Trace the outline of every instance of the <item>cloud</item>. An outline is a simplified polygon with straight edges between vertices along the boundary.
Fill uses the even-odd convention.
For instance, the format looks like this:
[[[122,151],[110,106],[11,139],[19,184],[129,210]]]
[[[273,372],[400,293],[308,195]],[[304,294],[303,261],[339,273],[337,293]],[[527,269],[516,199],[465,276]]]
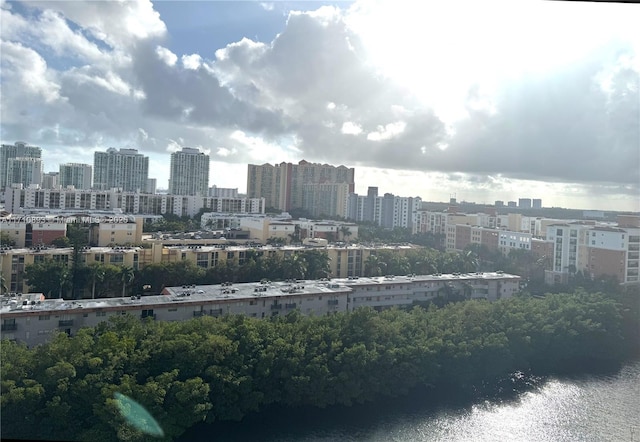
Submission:
[[[197,54],[193,54],[189,55],[183,55],[181,59],[183,65],[185,69],[196,70],[201,66],[201,64],[202,58]]]
[[[159,59],[161,60],[170,67],[175,66],[178,58],[177,55],[172,52],[168,49],[161,46],[157,46],[155,51]]]
[[[245,38],[203,53],[179,53],[172,44],[172,33],[149,2],[25,2],[28,13],[2,5],[2,141],[21,139],[53,148],[128,146],[159,156],[185,145],[208,149],[217,161],[237,164],[308,160],[362,167],[395,169],[396,173],[442,173],[469,189],[504,185],[509,180],[579,183],[586,187],[600,185],[616,196],[637,192],[640,179],[640,100],[638,47],[628,43],[624,33],[612,38],[601,28],[580,26],[569,42],[578,46],[568,62],[550,51],[552,41],[539,42],[550,54],[535,53],[537,45],[517,32],[520,26],[528,26],[525,16],[513,15],[513,20],[478,37],[477,41],[434,39],[445,16],[429,15],[430,33],[413,37],[422,16],[407,6],[378,10],[379,16],[373,22],[366,14],[377,7],[358,3],[348,10],[332,7],[289,14],[283,29],[272,41],[260,42]],[[464,18],[474,30],[488,27],[481,19],[489,14],[479,10],[477,22]],[[560,39],[562,19],[549,22],[549,32]],[[454,22],[445,34],[452,38],[462,32]],[[387,45],[377,55],[372,52],[373,41]],[[396,19],[412,16],[403,27],[393,28]],[[594,32],[581,44],[579,37],[588,31]],[[383,64],[398,61],[396,71]],[[376,24],[369,33],[361,23]],[[619,26],[625,29],[629,26],[624,19]],[[508,42],[501,34],[510,31]],[[586,21],[596,24],[591,14]],[[407,76],[397,74],[402,67]]]
[[[351,122],[344,122],[342,126],[341,132],[344,134],[358,135],[363,132],[362,131],[362,127],[359,125],[355,123]]]

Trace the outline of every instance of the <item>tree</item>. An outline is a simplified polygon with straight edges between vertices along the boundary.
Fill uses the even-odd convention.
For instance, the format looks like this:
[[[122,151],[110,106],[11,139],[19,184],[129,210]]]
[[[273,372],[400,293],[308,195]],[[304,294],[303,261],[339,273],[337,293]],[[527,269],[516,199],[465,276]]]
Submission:
[[[4,293],[8,292],[8,288],[6,279],[3,273],[0,272],[0,294],[4,294]]]
[[[0,232],[0,246],[5,247],[12,247],[16,244],[14,240],[10,237],[8,233],[4,232]]]
[[[59,293],[58,298],[63,300],[66,293],[66,289],[72,286],[72,273],[66,266],[63,267],[58,275],[59,283]]]
[[[478,271],[478,266],[479,264],[477,255],[472,251],[467,251],[461,253],[462,261],[462,272],[467,273],[474,272]]]
[[[310,279],[326,278],[330,273],[330,258],[326,252],[317,250],[310,250],[304,252],[302,256],[307,265],[305,278]]]
[[[68,237],[64,236],[62,236],[52,240],[51,243],[54,246],[60,248],[65,248],[70,247],[71,243],[71,242]]]
[[[348,237],[352,235],[352,233],[349,227],[344,225],[342,226],[341,226],[339,230],[342,236],[342,240],[345,241],[346,241]]]
[[[45,261],[33,263],[26,266],[24,276],[27,281],[30,291],[43,293],[48,298],[52,297],[52,292],[58,288],[61,295],[62,286],[61,281],[65,280],[69,276],[63,277],[62,273],[67,270],[66,265],[62,262],[51,260],[45,260]]]
[[[296,224],[295,224],[294,228],[294,232],[288,235],[290,239],[290,244],[297,244],[301,242],[301,230],[300,225]]]
[[[365,261],[365,276],[381,276],[385,272],[387,267],[386,263],[381,260],[377,255],[371,254]]]
[[[126,289],[129,284],[134,280],[135,276],[135,272],[133,268],[128,266],[123,266],[120,270],[121,279],[122,283],[122,297],[126,297]]]
[[[89,267],[89,272],[90,278],[92,282],[92,288],[91,292],[92,296],[92,299],[95,299],[95,295],[96,283],[100,283],[104,282],[105,276],[105,270],[102,264],[98,263],[93,263],[87,267]]]
[[[291,255],[285,257],[282,263],[283,273],[283,277],[286,279],[304,279],[307,272],[307,264],[303,256],[296,253],[292,253]]]
[[[271,237],[266,240],[266,244],[268,245],[277,246],[281,246],[285,244],[286,242],[284,238],[278,237]]]

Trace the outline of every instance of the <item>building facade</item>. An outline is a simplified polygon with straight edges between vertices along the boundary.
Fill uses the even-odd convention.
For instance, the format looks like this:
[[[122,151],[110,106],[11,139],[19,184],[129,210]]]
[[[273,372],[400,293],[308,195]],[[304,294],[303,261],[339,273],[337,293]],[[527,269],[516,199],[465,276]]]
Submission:
[[[268,207],[286,211],[297,209],[303,209],[307,211],[313,216],[347,216],[347,196],[354,191],[354,179],[355,169],[342,166],[312,163],[302,160],[297,164],[289,163],[254,165],[248,165],[247,196],[251,198],[264,197]]]
[[[120,149],[110,148],[105,152],[95,152],[94,157],[94,179],[93,188],[99,190],[119,189],[130,192],[144,192],[147,187],[149,161],[148,157],[141,154],[135,149]]]
[[[40,186],[42,182],[43,170],[43,164],[41,158],[27,157],[18,157],[16,158],[9,158],[7,164],[7,187],[19,185],[17,186],[29,187],[33,185]]]
[[[244,315],[255,318],[270,318],[296,311],[306,315],[328,315],[340,312],[350,312],[362,307],[369,307],[379,310],[425,302],[447,293],[464,293],[467,297],[494,300],[513,296],[519,289],[520,276],[495,273],[479,273],[477,274],[334,279],[322,281],[264,282],[217,285],[191,285],[164,288],[162,295],[154,296],[84,300],[45,299],[41,294],[3,295],[0,301],[0,312],[2,316],[2,338],[22,342],[31,347],[49,342],[57,333],[65,333],[73,337],[82,327],[93,327],[113,316],[129,314],[144,319],[163,321],[181,321],[206,316],[214,317],[231,314]]]
[[[103,190],[80,190],[71,188],[49,189],[30,188],[26,189],[18,187],[7,189],[4,194],[6,211],[17,214],[100,211],[119,211],[126,214],[138,214],[153,215],[174,214],[178,216],[195,216],[202,208],[213,212],[236,213],[265,213],[265,199],[240,197],[234,198],[187,196],[183,195],[153,194],[134,192],[124,192],[117,189]]]
[[[59,168],[58,183],[61,187],[65,188],[72,185],[75,189],[84,190],[90,190],[92,186],[92,166],[88,164],[72,163],[67,163],[65,164],[60,164]]]
[[[0,145],[0,191],[10,186],[13,184],[9,178],[9,160],[17,158],[41,158],[42,152],[40,147],[26,145],[28,144],[24,142],[18,141],[11,145],[6,145],[4,144]]]
[[[179,195],[202,196],[208,196],[209,175],[210,161],[209,156],[201,152],[197,149],[185,147],[181,151],[172,153],[171,156],[169,187],[169,194]]]

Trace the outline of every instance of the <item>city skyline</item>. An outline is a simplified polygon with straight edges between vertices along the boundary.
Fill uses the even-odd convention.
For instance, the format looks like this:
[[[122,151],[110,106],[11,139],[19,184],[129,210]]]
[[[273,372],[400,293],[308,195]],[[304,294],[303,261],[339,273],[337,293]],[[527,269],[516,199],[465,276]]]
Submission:
[[[148,2],[135,3],[33,2],[2,2],[2,143],[11,144],[20,139],[43,148],[44,172],[58,171],[58,163],[89,163],[97,150],[132,148],[149,157],[149,176],[158,180],[158,188],[168,188],[169,155],[188,145],[211,156],[209,183],[245,191],[247,164],[311,161],[355,168],[356,193],[363,194],[372,185],[401,196],[419,196],[425,201],[447,201],[452,193],[460,200],[489,203],[540,197],[546,206],[607,210],[639,211],[640,116],[638,45],[633,38],[634,5],[548,2],[524,3],[516,8],[500,2],[467,7],[470,14],[457,16],[456,8],[406,4],[360,3]],[[544,18],[545,38],[533,32]],[[567,22],[573,31],[565,38]],[[509,32],[509,43],[501,37]]]

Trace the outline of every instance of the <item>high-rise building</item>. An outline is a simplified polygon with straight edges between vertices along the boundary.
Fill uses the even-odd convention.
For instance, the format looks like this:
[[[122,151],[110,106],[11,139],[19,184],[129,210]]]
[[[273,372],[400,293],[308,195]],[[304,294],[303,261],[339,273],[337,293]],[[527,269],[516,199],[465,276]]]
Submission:
[[[77,189],[82,190],[86,190],[91,189],[92,181],[92,168],[90,164],[70,163],[60,164],[59,169],[59,180],[58,182],[61,187],[73,186]]]
[[[384,196],[376,196],[378,188],[374,187],[370,187],[367,196],[363,196],[353,193],[349,194],[347,200],[347,218],[354,221],[370,221],[375,223],[379,226],[390,229],[397,227],[402,227],[410,229],[414,233],[419,232],[422,206],[422,199],[419,197],[404,197],[396,196],[390,193],[385,193]],[[372,208],[367,215],[367,206],[370,203]],[[373,217],[369,219],[364,218],[369,215]]]
[[[2,144],[0,147],[0,189],[4,189],[6,187],[10,187],[12,183],[8,183],[8,167],[9,159],[14,158],[41,158],[41,147],[29,146],[24,142],[18,141],[11,145]]]
[[[347,212],[347,196],[354,191],[354,169],[340,166],[312,163],[302,160],[298,164],[282,163],[274,166],[269,164],[248,166],[247,193],[248,198],[264,197],[268,207],[286,211],[294,209],[304,209],[314,216],[324,215],[329,216],[345,216]]]
[[[500,208],[504,207],[504,201],[500,200],[496,200],[494,204],[494,205],[496,208]]]
[[[532,205],[533,209],[541,209],[542,207],[542,200],[540,199],[533,199],[532,201]]]
[[[43,174],[41,189],[57,189],[59,185],[59,172],[48,172]]]
[[[238,198],[238,188],[221,188],[214,185],[210,187],[209,186],[208,195],[210,197],[233,198]]]
[[[147,181],[146,192],[151,194],[155,194],[156,193],[157,183],[157,179],[155,178],[148,178]]]
[[[517,202],[515,201],[508,201],[507,206],[507,207],[512,208],[516,208],[517,206]]]
[[[95,152],[94,157],[94,181],[93,188],[99,190],[107,190],[113,188],[118,188],[124,191],[135,191],[144,192],[147,186],[149,158],[141,154],[135,149],[120,149],[110,148],[105,152]]]
[[[185,147],[180,151],[171,154],[171,163],[169,185],[169,193],[177,195],[203,196],[207,196],[208,192],[210,157],[197,149]]]
[[[15,158],[9,158],[7,164],[7,188],[14,184],[22,184],[23,187],[28,187],[34,184],[40,186],[42,182],[43,167],[41,158],[25,157],[19,157]]]
[[[363,221],[372,222],[376,221],[375,210],[376,204],[376,200],[378,196],[378,187],[368,187],[367,194],[364,205],[364,216]]]
[[[531,209],[532,205],[532,202],[530,198],[520,198],[518,202],[518,207],[524,209]]]

